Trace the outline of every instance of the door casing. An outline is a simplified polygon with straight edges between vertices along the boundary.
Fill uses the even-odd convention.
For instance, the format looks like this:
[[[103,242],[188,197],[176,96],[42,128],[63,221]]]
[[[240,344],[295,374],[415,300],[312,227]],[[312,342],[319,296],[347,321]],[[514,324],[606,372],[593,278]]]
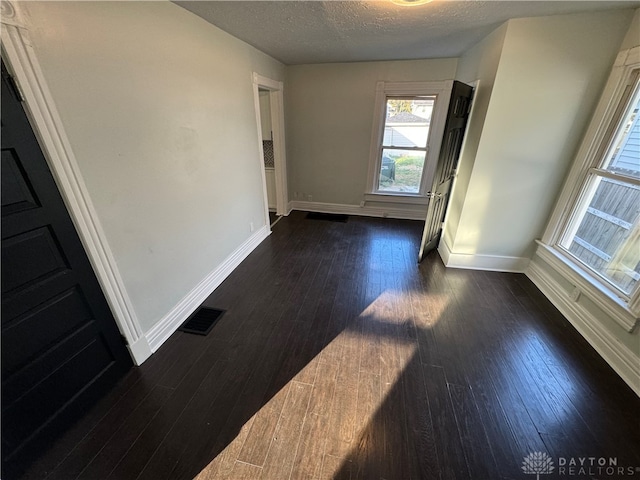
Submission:
[[[265,224],[269,225],[267,190],[263,159],[264,155],[261,134],[259,90],[267,90],[269,94],[271,121],[273,136],[274,160],[276,192],[276,215],[288,215],[290,211],[288,203],[287,172],[285,148],[284,117],[283,82],[273,80],[253,72],[253,80],[254,100],[257,126],[260,168],[262,179],[264,203]]]

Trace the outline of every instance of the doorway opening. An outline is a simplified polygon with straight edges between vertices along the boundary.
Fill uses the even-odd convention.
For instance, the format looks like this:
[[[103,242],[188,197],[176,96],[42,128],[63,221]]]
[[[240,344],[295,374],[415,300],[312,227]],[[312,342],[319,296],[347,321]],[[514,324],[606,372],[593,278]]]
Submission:
[[[253,82],[257,121],[259,129],[259,144],[264,195],[265,217],[265,223],[271,226],[275,225],[280,217],[289,213],[288,202],[286,160],[285,154],[284,129],[283,87],[282,82],[272,80],[254,73]]]
[[[277,217],[276,189],[275,174],[275,164],[273,142],[273,134],[271,118],[270,91],[259,87],[260,125],[262,146],[263,150],[262,154],[265,173],[265,185],[267,192],[267,204],[270,224],[273,224]]]

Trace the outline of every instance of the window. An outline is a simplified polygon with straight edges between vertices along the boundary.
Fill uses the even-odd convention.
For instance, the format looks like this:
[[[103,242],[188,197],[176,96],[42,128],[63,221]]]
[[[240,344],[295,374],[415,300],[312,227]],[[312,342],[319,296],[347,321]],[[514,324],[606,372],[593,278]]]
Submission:
[[[631,294],[640,278],[640,125],[638,112],[640,105],[640,87],[636,76],[631,98],[618,121],[610,143],[604,152],[600,162],[589,170],[580,200],[577,205],[560,244],[569,254],[626,296]]]
[[[543,240],[571,270],[594,286],[594,292],[599,292],[616,301],[635,317],[640,311],[640,48],[622,52],[614,69],[568,178]]]
[[[416,201],[427,201],[426,192],[432,181],[446,118],[446,105],[450,95],[452,82],[407,83],[378,82],[377,88],[374,125],[371,148],[368,194],[374,197],[368,199],[379,200],[382,196],[388,201],[410,201],[411,197]]]
[[[431,116],[435,100],[435,96],[417,96],[415,97],[386,97],[386,103],[383,138],[381,148],[381,165],[378,180],[377,191],[384,192],[419,194],[427,151],[427,143]]]

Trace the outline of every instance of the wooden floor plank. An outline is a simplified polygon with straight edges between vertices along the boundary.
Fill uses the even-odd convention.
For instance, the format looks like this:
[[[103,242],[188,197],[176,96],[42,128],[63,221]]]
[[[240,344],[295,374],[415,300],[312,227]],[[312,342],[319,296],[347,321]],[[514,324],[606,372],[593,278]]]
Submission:
[[[369,435],[379,435],[382,439],[382,455],[379,452],[380,478],[391,478],[396,475],[405,478],[411,478],[410,471],[413,463],[410,459],[411,449],[408,445],[408,427],[405,416],[406,412],[405,393],[404,387],[406,379],[399,373],[394,381],[389,382],[389,372],[386,368],[383,377],[384,399],[376,416],[370,422],[368,429]],[[351,457],[348,458],[359,467],[360,459]]]
[[[331,410],[328,421],[329,428],[325,453],[334,456],[341,458],[347,455],[351,449],[354,435],[357,406],[357,398],[359,371],[359,363],[355,360],[359,358],[359,342],[351,340],[345,342],[344,355],[345,361],[339,365],[335,390]]]
[[[290,477],[292,479],[308,480],[317,478],[321,475],[322,462],[324,451],[326,434],[328,426],[327,417],[316,414],[308,413],[304,423],[296,455]]]
[[[384,434],[382,422],[378,420],[376,414],[381,402],[381,387],[380,375],[364,372],[360,372],[358,384],[358,402],[356,416],[356,437],[350,457],[355,467],[352,477],[356,479],[368,479],[379,476],[381,462],[384,452]]]
[[[264,465],[274,434],[289,392],[290,385],[287,385],[268,401],[268,403],[255,415],[254,420],[247,439],[244,444],[239,454],[237,459],[243,462],[260,466]]]
[[[407,431],[407,454],[411,461],[407,462],[409,473],[409,478],[413,479],[432,478],[437,478],[440,468],[436,443],[436,435],[434,429],[432,417],[432,408],[429,402],[428,393],[424,381],[421,363],[417,351],[408,363],[405,369],[405,374],[402,379],[402,385],[404,389],[405,419]],[[390,478],[396,470],[392,469],[386,477]]]
[[[120,460],[166,402],[173,390],[162,386],[158,385],[142,403],[132,413],[133,421],[123,424],[105,444],[101,450],[76,478],[90,480],[108,476]]]
[[[525,449],[517,451],[514,446],[517,442],[503,409],[490,381],[485,379],[475,381],[471,390],[479,415],[480,421],[485,430],[494,456],[497,470],[502,478],[518,478],[521,472],[520,463],[523,457],[529,452]]]
[[[352,463],[341,458],[326,454],[323,460],[323,465],[319,480],[350,480],[352,477],[351,473],[352,469]]]
[[[433,416],[433,422],[436,439],[436,445],[440,469],[440,479],[445,480],[468,480],[472,478],[470,474],[468,464],[464,452],[463,443],[459,435],[455,419],[454,409],[457,405],[452,404],[444,371],[441,367],[425,366],[423,372],[428,391],[430,405]]]
[[[449,391],[452,401],[456,421],[469,471],[473,472],[474,478],[490,478],[498,469],[494,454],[477,407],[470,388],[449,383]]]
[[[246,441],[253,424],[255,416],[243,425],[238,434],[227,446],[224,450],[220,453],[195,477],[199,480],[211,480],[215,479],[222,480],[230,479],[238,456]]]
[[[327,432],[329,427],[328,419],[336,385],[338,366],[318,362],[318,370],[311,394],[306,416],[291,475],[291,479],[316,479],[321,475],[322,460],[324,455]]]
[[[244,463],[237,461],[231,474],[230,473],[230,478],[237,480],[250,480],[258,478],[262,475],[262,468],[252,465]]]
[[[261,478],[268,480],[275,479],[289,479],[292,470],[297,448],[292,450],[291,446],[299,444],[302,428],[305,420],[312,388],[310,385],[294,382],[290,384],[290,389],[276,429],[273,435],[268,453],[263,466]]]

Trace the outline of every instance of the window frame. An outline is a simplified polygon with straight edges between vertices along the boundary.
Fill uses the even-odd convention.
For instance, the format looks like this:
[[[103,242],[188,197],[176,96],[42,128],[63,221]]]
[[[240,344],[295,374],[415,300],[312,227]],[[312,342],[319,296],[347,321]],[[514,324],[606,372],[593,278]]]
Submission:
[[[445,127],[447,111],[453,85],[453,80],[429,82],[377,82],[376,87],[372,135],[371,139],[367,185],[365,200],[406,203],[428,204],[428,198],[427,191],[432,183],[439,154]],[[430,123],[426,148],[425,162],[418,193],[404,192],[382,191],[378,189],[381,166],[387,97],[417,97],[419,96],[434,96],[435,100]]]
[[[578,212],[587,200],[591,180],[594,174],[601,176],[603,159],[608,149],[625,108],[633,93],[634,84],[640,76],[640,46],[619,53],[614,64],[612,71],[568,175],[546,229],[539,244],[542,248],[541,256],[557,268],[573,281],[574,285],[606,309],[616,321],[629,330],[634,328],[640,314],[640,281],[628,295],[574,257],[562,244],[571,226],[575,224]],[[608,173],[603,177],[612,177],[616,175]]]

